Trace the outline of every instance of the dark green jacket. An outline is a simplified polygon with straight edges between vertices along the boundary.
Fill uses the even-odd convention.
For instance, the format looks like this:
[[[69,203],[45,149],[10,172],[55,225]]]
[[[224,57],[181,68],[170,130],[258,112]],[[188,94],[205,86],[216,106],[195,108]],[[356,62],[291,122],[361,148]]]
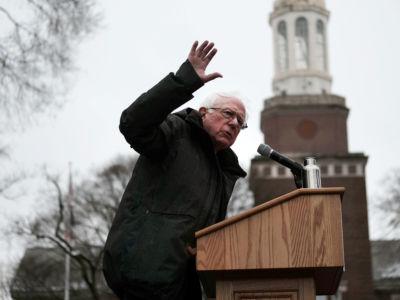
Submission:
[[[179,289],[191,258],[186,249],[188,245],[195,247],[194,232],[224,219],[228,202],[237,179],[246,175],[238,164],[237,157],[230,148],[215,153],[211,139],[202,126],[202,120],[198,111],[189,108],[171,115],[173,110],[192,98],[192,93],[203,84],[187,60],[174,76],[172,72],[150,90],[142,95],[121,114],[120,130],[128,142],[140,155],[122,199],[106,242],[103,266],[106,281],[119,297],[123,288],[128,285],[152,290],[156,289],[163,290]]]

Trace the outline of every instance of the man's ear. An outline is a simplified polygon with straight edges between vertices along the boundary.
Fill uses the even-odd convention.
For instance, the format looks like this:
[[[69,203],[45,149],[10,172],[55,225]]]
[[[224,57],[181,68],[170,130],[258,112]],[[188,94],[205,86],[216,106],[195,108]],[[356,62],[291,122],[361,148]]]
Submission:
[[[201,107],[200,106],[199,111],[202,117],[204,117],[207,111],[207,108],[203,107]]]

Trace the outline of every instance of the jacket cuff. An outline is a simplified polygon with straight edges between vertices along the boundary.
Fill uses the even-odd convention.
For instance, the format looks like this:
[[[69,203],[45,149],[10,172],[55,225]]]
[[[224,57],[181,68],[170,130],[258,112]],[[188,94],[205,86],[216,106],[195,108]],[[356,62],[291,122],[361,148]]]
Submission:
[[[200,78],[197,74],[192,65],[187,59],[180,67],[176,73],[176,75],[177,79],[183,83],[185,87],[191,94],[204,85],[203,81]]]

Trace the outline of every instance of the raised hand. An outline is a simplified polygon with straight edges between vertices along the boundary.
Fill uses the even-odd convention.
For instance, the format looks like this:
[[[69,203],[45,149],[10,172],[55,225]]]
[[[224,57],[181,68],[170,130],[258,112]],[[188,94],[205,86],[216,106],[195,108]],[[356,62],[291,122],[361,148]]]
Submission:
[[[205,71],[208,65],[213,58],[217,51],[214,47],[214,43],[205,41],[198,47],[198,41],[195,41],[192,47],[188,56],[188,60],[192,65],[194,69],[203,82],[205,83],[214,79],[223,76],[217,72],[209,74],[205,74]]]

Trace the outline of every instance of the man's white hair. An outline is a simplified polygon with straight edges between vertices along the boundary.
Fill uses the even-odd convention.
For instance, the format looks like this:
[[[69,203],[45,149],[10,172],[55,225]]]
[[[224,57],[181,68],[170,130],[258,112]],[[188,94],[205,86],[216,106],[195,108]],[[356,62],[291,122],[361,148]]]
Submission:
[[[201,104],[200,107],[210,108],[215,107],[215,104],[222,98],[234,98],[240,101],[243,105],[245,109],[246,115],[246,120],[248,119],[248,115],[246,105],[245,105],[241,95],[239,93],[235,92],[217,92],[219,93],[214,93],[206,97]]]

